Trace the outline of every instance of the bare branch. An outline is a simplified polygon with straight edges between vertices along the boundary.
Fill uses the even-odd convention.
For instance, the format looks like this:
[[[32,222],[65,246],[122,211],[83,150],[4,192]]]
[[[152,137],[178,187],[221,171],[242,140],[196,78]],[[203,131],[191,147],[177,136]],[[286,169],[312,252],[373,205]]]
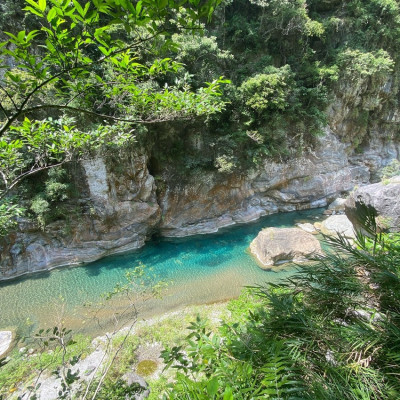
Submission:
[[[66,159],[56,164],[48,165],[42,167],[38,167],[30,170],[20,175],[15,179],[12,182],[5,190],[0,192],[0,200],[4,198],[16,185],[29,176],[30,176],[38,172],[56,167],[60,166],[66,163],[71,161],[70,159]],[[4,174],[0,171],[2,175]],[[4,181],[4,176],[3,179]]]
[[[13,105],[17,112],[18,110],[18,108],[12,97],[5,88],[1,85],[0,84],[0,89],[5,93],[8,98],[9,98]]]

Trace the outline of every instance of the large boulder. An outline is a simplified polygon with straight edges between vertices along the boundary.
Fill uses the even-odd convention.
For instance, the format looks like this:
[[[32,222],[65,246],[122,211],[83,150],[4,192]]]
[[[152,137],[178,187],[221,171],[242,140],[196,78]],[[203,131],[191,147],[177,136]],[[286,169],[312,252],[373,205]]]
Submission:
[[[263,266],[267,267],[288,262],[301,262],[315,255],[323,253],[319,241],[311,234],[306,232],[299,228],[267,228],[262,230],[252,242],[250,246],[251,251],[257,258]]]
[[[396,232],[400,231],[400,175],[387,181],[364,186],[359,188],[353,192],[347,200],[345,206],[345,210],[346,214],[356,229],[362,229],[363,211],[360,206],[363,204],[369,209],[377,215],[376,219],[378,226],[381,230],[386,230],[392,232]]]
[[[353,226],[350,220],[344,215],[332,215],[322,222],[320,230],[324,235],[331,236],[336,236],[339,234],[347,238],[351,238],[351,239],[355,238],[355,234]]]

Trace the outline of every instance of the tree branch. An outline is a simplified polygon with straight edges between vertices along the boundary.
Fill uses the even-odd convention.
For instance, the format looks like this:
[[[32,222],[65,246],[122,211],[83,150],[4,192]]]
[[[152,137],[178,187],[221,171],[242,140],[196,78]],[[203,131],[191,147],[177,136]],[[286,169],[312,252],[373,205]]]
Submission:
[[[13,105],[17,112],[18,110],[18,108],[12,97],[5,88],[1,85],[0,84],[0,89],[5,93],[8,98],[9,98]]]
[[[9,119],[8,115],[1,102],[0,103],[0,108],[3,112],[7,120]]]
[[[4,191],[0,192],[0,200],[2,200],[16,185],[29,176],[30,176],[38,172],[56,167],[60,166],[66,163],[71,161],[70,159],[66,159],[56,164],[48,165],[30,170],[18,176]],[[0,175],[4,175],[1,170]],[[3,180],[5,180],[4,176],[3,176]]]
[[[38,110],[51,108],[56,109],[69,111],[77,113],[82,113],[86,114],[91,115],[97,118],[105,119],[122,122],[136,123],[147,124],[171,121],[172,117],[164,117],[148,119],[130,119],[117,117],[105,114],[97,113],[97,112],[64,105],[39,105],[41,106],[36,106],[26,109],[21,112],[21,115],[27,114]],[[188,116],[181,119],[186,119],[184,120],[191,118]]]

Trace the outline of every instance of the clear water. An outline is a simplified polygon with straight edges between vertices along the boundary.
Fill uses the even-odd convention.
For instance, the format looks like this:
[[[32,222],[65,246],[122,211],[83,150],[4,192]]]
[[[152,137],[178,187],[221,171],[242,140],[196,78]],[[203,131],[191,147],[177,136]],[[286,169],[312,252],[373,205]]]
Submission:
[[[261,229],[267,226],[283,227],[292,226],[297,222],[315,220],[321,216],[321,209],[308,211],[279,214],[265,217],[254,223],[226,228],[215,234],[203,235],[182,239],[155,238],[143,248],[137,251],[108,257],[88,265],[70,268],[63,268],[44,273],[40,273],[0,284],[0,330],[9,327],[16,328],[21,336],[40,327],[53,327],[59,318],[63,318],[68,326],[94,334],[102,333],[108,329],[107,323],[99,324],[88,316],[93,316],[92,308],[83,306],[87,303],[96,303],[101,300],[101,294],[109,292],[119,283],[125,283],[125,273],[137,266],[141,262],[152,269],[152,273],[157,279],[170,282],[161,300],[151,300],[142,305],[142,316],[148,317],[176,309],[186,305],[212,303],[236,297],[244,286],[278,281],[293,272],[293,267],[287,266],[274,270],[262,270],[248,251],[249,245]],[[96,307],[98,320],[104,322],[112,319],[112,315],[122,307],[124,301],[120,298],[108,304],[100,312]]]

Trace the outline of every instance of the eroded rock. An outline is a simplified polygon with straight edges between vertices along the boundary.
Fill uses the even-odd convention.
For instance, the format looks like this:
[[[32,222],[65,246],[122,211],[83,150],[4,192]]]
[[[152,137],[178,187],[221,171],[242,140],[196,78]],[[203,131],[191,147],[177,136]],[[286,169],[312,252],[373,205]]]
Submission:
[[[362,216],[357,210],[361,203],[362,203],[376,211],[378,226],[383,230],[387,230],[392,232],[396,232],[400,231],[400,175],[387,181],[364,186],[354,191],[346,202],[346,207],[345,212],[351,222],[352,222],[356,229],[361,229],[362,225]]]
[[[332,215],[322,222],[321,227],[321,233],[328,236],[336,236],[340,234],[347,238],[351,238],[351,239],[355,238],[355,234],[354,230],[353,225],[346,215]]]
[[[311,234],[306,232],[299,228],[266,228],[261,231],[255,239],[251,242],[250,249],[253,255],[255,255],[262,265],[267,267],[293,261],[294,262],[302,262],[318,254],[322,253],[321,247],[319,241]]]
[[[13,347],[14,335],[12,331],[0,331],[0,359],[4,358],[7,354],[12,348]]]
[[[75,184],[80,194],[79,204],[65,202],[65,207],[71,207],[71,214],[67,220],[57,220],[48,224],[44,230],[39,229],[34,223],[22,223],[18,231],[0,244],[0,280],[28,273],[49,269],[60,266],[91,262],[110,254],[141,248],[160,221],[161,211],[156,199],[156,187],[154,179],[150,174],[147,167],[147,155],[128,155],[120,161],[123,167],[113,165],[100,158],[82,162],[82,166],[75,171]]]

